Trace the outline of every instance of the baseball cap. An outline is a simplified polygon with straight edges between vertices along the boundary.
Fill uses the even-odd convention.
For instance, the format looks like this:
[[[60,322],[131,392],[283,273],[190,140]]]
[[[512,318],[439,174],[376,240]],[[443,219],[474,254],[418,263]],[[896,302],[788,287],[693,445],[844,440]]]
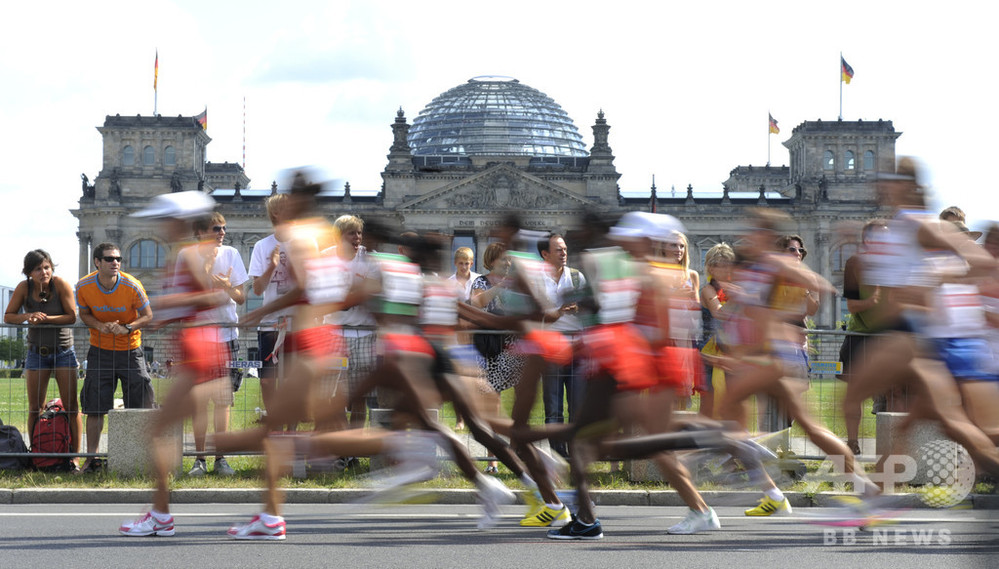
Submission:
[[[133,214],[132,217],[145,218],[169,218],[186,220],[204,216],[211,212],[215,205],[215,201],[208,195],[199,191],[192,190],[158,195],[154,197],[146,208]]]

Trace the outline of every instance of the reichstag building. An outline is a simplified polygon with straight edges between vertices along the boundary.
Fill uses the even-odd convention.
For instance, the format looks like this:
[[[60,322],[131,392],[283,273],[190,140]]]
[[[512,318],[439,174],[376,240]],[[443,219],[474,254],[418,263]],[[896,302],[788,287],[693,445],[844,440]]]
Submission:
[[[789,150],[790,166],[738,166],[730,169],[722,196],[700,197],[691,186],[681,195],[659,197],[655,189],[619,188],[608,117],[597,111],[592,124],[593,144],[588,150],[573,119],[547,94],[509,77],[476,77],[434,98],[410,123],[402,108],[397,111],[386,138],[388,153],[380,188],[363,188],[355,195],[348,184],[334,195],[320,194],[321,212],[332,218],[348,212],[366,219],[383,219],[415,231],[443,231],[453,237],[453,248],[470,245],[481,259],[491,229],[508,209],[521,210],[525,227],[565,232],[574,229],[583,211],[594,210],[610,214],[650,208],[679,217],[688,229],[693,267],[700,270],[704,253],[715,243],[738,241],[744,208],[755,206],[776,207],[791,215],[810,252],[805,262],[839,287],[844,262],[856,249],[856,239],[833,231],[837,221],[865,221],[878,211],[870,181],[876,171],[894,168],[896,131],[890,121],[805,121],[783,143]],[[123,269],[148,282],[165,260],[166,244],[150,223],[128,217],[159,193],[197,189],[212,194],[227,220],[229,243],[240,251],[247,266],[253,245],[272,232],[262,201],[280,188],[249,189],[250,179],[238,163],[207,163],[205,149],[212,140],[192,116],[114,116],[108,116],[98,129],[103,138],[103,161],[93,182],[84,175],[78,209],[71,211],[78,219],[80,275],[92,270],[91,249],[103,240],[119,243],[125,258]],[[816,321],[819,327],[831,327],[846,311],[841,298],[824,298]],[[250,298],[246,307],[259,306],[260,298]]]

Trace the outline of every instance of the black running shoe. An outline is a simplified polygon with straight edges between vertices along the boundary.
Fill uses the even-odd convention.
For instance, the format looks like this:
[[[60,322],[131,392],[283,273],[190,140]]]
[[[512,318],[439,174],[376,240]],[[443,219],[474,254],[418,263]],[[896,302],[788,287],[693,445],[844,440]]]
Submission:
[[[573,540],[594,540],[603,538],[602,528],[599,520],[595,520],[593,524],[585,524],[574,518],[571,522],[558,529],[552,529],[547,532],[548,539]]]

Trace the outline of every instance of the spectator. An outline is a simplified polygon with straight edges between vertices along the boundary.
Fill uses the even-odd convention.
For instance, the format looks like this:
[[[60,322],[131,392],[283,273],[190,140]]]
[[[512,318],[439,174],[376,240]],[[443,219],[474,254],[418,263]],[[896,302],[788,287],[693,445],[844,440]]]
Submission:
[[[348,363],[347,375],[348,389],[353,402],[350,410],[350,427],[357,428],[364,426],[367,414],[367,404],[365,398],[353,398],[354,390],[375,366],[375,318],[363,304],[357,304],[326,317],[326,322],[338,326],[346,344]],[[335,245],[322,251],[322,255],[336,255],[352,274],[352,287],[356,287],[369,278],[375,278],[375,265],[368,260],[367,250],[362,243],[364,232],[364,222],[361,218],[351,215],[342,215],[332,223],[340,240]],[[356,459],[348,457],[339,466],[346,467],[356,463]]]
[[[27,433],[30,437],[38,420],[48,389],[48,382],[54,372],[61,400],[68,414],[71,434],[70,451],[79,453],[81,424],[77,398],[77,361],[73,343],[73,335],[70,328],[39,328],[38,326],[67,326],[75,323],[76,319],[72,287],[67,281],[54,275],[54,264],[49,254],[43,250],[37,249],[26,254],[22,272],[27,278],[15,287],[4,316],[5,324],[29,324],[27,336],[28,350],[25,367],[28,407]],[[77,458],[72,458],[73,469],[77,471]]]
[[[458,299],[463,302],[468,302],[470,298],[472,283],[481,275],[471,270],[474,263],[474,253],[470,247],[459,247],[454,254],[454,261],[455,273],[451,275],[448,279],[457,283],[461,292]]]
[[[276,194],[268,199],[266,203],[267,213],[275,232],[257,242],[252,249],[249,273],[255,295],[262,295],[264,304],[268,304],[292,290],[296,285],[288,264],[286,248],[288,240],[286,207],[288,198],[287,194]],[[259,372],[261,393],[265,409],[270,408],[275,394],[278,378],[278,365],[282,351],[277,342],[279,334],[278,330],[284,320],[290,316],[292,310],[288,308],[270,313],[262,320],[258,329],[259,354],[263,362]]]
[[[941,211],[939,215],[939,220],[966,223],[966,216],[964,211],[960,207],[954,206],[950,206]]]
[[[546,297],[553,307],[558,307],[556,319],[546,327],[561,333],[567,337],[571,343],[573,337],[581,331],[582,327],[578,315],[577,297],[586,284],[585,278],[581,272],[567,266],[568,256],[568,248],[562,235],[556,233],[551,235],[548,240],[538,242],[538,251],[549,270],[544,280]],[[545,423],[564,423],[567,415],[572,420],[576,407],[576,402],[580,400],[579,390],[582,385],[576,372],[580,363],[574,358],[569,365],[561,366],[549,363],[542,380],[542,394],[545,416]],[[553,450],[564,456],[568,456],[568,446],[565,441],[553,443]],[[564,401],[568,412],[564,413]]]
[[[524,358],[508,349],[516,340],[516,335],[479,334],[475,344],[480,353],[480,372],[486,386],[482,389],[495,396],[495,415],[499,416],[500,408],[499,393],[516,385],[522,373],[524,365]],[[503,242],[495,242],[488,245],[483,256],[484,266],[489,272],[476,278],[472,286],[470,304],[494,314],[504,314],[502,293],[509,290],[508,278],[512,263],[507,254],[507,245]],[[497,462],[491,462],[487,466],[487,473],[497,473]],[[486,347],[494,343],[495,347]]]
[[[120,270],[122,259],[120,249],[116,244],[105,242],[94,247],[94,260],[97,270],[83,277],[76,285],[76,298],[80,318],[90,329],[90,346],[87,358],[88,366],[81,394],[82,412],[87,415],[86,424],[87,453],[97,453],[104,422],[104,417],[113,406],[116,385],[121,380],[124,408],[151,408],[155,400],[142,349],[140,329],[152,320],[153,314],[145,291],[138,279]],[[103,466],[101,461],[88,456],[83,466],[83,471],[96,470]]]
[[[865,350],[871,335],[885,331],[885,322],[880,287],[867,285],[864,281],[862,270],[865,247],[875,233],[888,231],[887,220],[875,219],[865,224],[861,234],[861,250],[856,254],[848,258],[844,266],[843,296],[847,303],[847,309],[851,315],[845,329],[853,333],[845,337],[840,350],[840,359],[844,369],[838,378],[850,382],[856,369],[865,359]],[[855,455],[861,453],[859,442],[859,428],[861,416],[861,408],[856,408],[846,415],[847,444]],[[873,414],[887,410],[886,395],[879,394],[874,397]]]
[[[719,344],[718,328],[723,317],[722,308],[728,300],[726,289],[730,286],[736,255],[731,246],[726,243],[718,243],[709,249],[705,257],[705,271],[707,282],[701,289],[700,298],[703,327],[702,339],[698,346],[705,356],[722,356],[722,348]],[[717,418],[714,407],[715,397],[714,377],[716,369],[706,359],[704,364],[705,370],[705,378],[701,385],[694,387],[700,394],[700,413],[709,418]],[[724,373],[721,368],[717,368],[720,383],[724,381]]]
[[[226,235],[226,221],[221,213],[215,212],[208,218],[200,218],[194,221],[193,228],[198,243],[197,250],[207,269],[210,284],[215,289],[224,291],[228,297],[227,302],[211,310],[202,313],[202,323],[222,325],[219,329],[219,342],[227,345],[230,360],[238,360],[238,328],[234,327],[238,323],[237,305],[242,305],[245,301],[244,285],[248,280],[247,272],[237,250],[233,247],[222,244]],[[241,387],[244,370],[234,367],[217,371],[219,376],[228,375],[232,385],[232,391],[220,391],[212,393],[224,396],[227,400],[212,399],[215,432],[224,432],[228,429],[234,394]],[[204,452],[207,429],[207,408],[200,408],[194,415],[192,426],[194,434],[196,452]],[[216,474],[233,475],[234,471],[222,454],[216,454],[213,467]],[[200,476],[208,472],[204,454],[197,456],[189,475]]]

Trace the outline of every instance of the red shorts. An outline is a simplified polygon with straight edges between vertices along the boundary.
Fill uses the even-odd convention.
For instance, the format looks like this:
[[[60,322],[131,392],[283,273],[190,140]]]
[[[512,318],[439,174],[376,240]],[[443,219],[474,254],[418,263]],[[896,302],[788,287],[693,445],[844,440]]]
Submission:
[[[515,344],[517,353],[528,355],[537,355],[549,362],[564,366],[570,364],[572,360],[572,346],[568,339],[557,331],[536,329],[529,332]]]
[[[695,348],[664,346],[657,351],[655,360],[659,378],[659,386],[664,387],[673,387],[680,396],[688,396],[692,394],[695,385],[704,385],[704,371],[699,350]]]
[[[285,336],[284,345],[285,353],[294,353],[316,359],[339,355],[344,353],[343,345],[336,326],[328,325],[323,325],[294,332],[290,332]]]
[[[228,344],[219,340],[219,328],[212,326],[200,326],[180,329],[177,333],[175,339],[180,352],[180,356],[175,364],[191,371],[194,375],[194,383],[198,384],[206,382],[219,377],[218,372],[223,369],[227,369],[229,358]]]
[[[413,334],[393,333],[389,333],[379,337],[383,344],[384,353],[387,354],[401,352],[418,353],[427,355],[432,357],[436,357],[436,352],[428,341],[421,336]]]
[[[652,387],[658,380],[650,346],[644,336],[630,323],[597,326],[588,330],[583,337],[584,355],[590,359],[590,377],[602,372],[610,374],[615,380],[619,390],[639,391]]]

